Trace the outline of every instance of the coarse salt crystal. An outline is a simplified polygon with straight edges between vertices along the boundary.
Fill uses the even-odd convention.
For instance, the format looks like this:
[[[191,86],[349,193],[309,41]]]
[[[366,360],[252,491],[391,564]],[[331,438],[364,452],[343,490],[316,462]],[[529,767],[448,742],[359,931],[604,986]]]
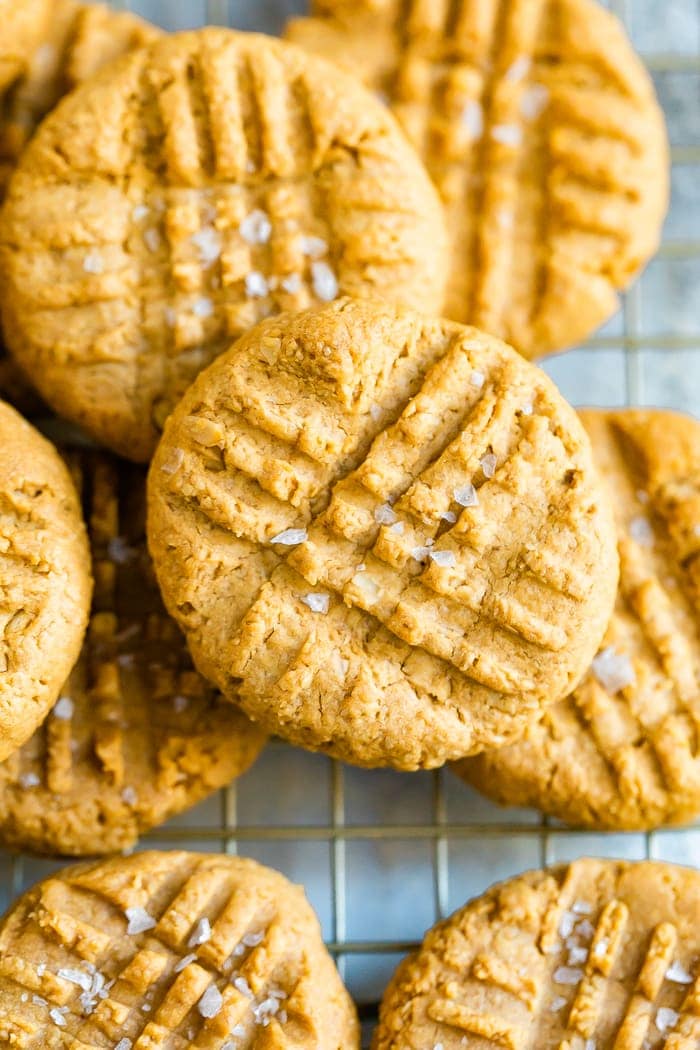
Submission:
[[[101,255],[97,252],[90,252],[85,258],[83,264],[83,268],[87,273],[99,275],[104,272],[104,263]]]
[[[517,82],[525,78],[529,72],[531,67],[531,59],[525,55],[520,55],[514,61],[506,72],[505,79],[512,82]]]
[[[389,531],[398,535],[403,535],[405,531],[405,523],[401,521],[398,521],[391,525]]]
[[[256,209],[249,214],[241,223],[239,227],[239,231],[244,240],[251,245],[261,245],[269,242],[272,232],[272,224],[267,214],[262,209]]]
[[[43,1007],[48,1006],[48,1001],[42,997],[34,994],[32,996],[32,1002],[36,1005]]]
[[[532,416],[533,412],[533,406],[532,402],[526,402],[521,409],[521,413],[525,416]]]
[[[576,900],[572,906],[572,911],[577,915],[590,916],[593,912],[593,908],[591,904],[582,900]]]
[[[515,125],[502,124],[504,125],[495,125],[491,130],[491,137],[500,144],[516,148],[522,143],[522,131],[520,127]]]
[[[565,911],[562,915],[559,925],[559,932],[560,936],[566,939],[570,936],[576,923],[576,917],[573,912]]]
[[[115,1045],[114,1050],[131,1050],[133,1045],[131,1040],[126,1037],[124,1037],[119,1040],[119,1042]]]
[[[520,101],[520,110],[523,117],[530,121],[536,120],[544,111],[548,104],[550,96],[547,88],[541,84],[532,84],[525,89]]]
[[[189,698],[185,696],[181,695],[177,695],[172,698],[173,707],[176,713],[182,713],[186,709],[189,704]]]
[[[595,935],[595,929],[588,919],[585,919],[578,923],[576,928],[576,932],[579,937],[584,939],[589,940]]]
[[[207,226],[191,236],[190,240],[199,251],[201,261],[204,266],[210,266],[220,257],[222,248],[222,241],[220,233],[212,226]]]
[[[302,235],[299,239],[300,248],[303,254],[312,258],[320,258],[328,252],[328,245],[326,241],[319,237]]]
[[[692,983],[693,979],[692,975],[685,969],[679,961],[674,961],[666,972],[666,978],[673,983],[684,984],[688,984]]]
[[[159,230],[155,227],[151,227],[143,231],[143,239],[146,246],[151,253],[157,253],[161,245],[161,236]]]
[[[564,997],[558,996],[551,1001],[549,1008],[551,1012],[557,1012],[561,1010],[567,1004],[567,1000]]]
[[[293,273],[282,279],[281,284],[282,289],[289,294],[297,294],[302,290],[303,282],[301,275],[297,273]]]
[[[577,968],[573,968],[566,966],[560,966],[554,972],[553,977],[554,983],[565,985],[577,985],[583,979],[583,971]]]
[[[206,297],[202,297],[194,301],[192,307],[192,311],[196,317],[204,319],[211,317],[214,313],[214,305],[211,299]]]
[[[238,975],[232,982],[235,988],[243,995],[251,999],[255,997],[245,977],[239,976]]]
[[[455,501],[463,507],[473,507],[479,504],[478,496],[473,484],[469,483],[462,486],[455,487],[453,494]]]
[[[654,546],[654,532],[648,519],[643,516],[637,516],[630,521],[629,529],[629,533],[633,540],[643,547],[650,548]]]
[[[469,100],[462,110],[461,121],[462,126],[467,132],[471,141],[477,141],[482,137],[484,128],[484,117],[482,107],[478,101],[474,100]]]
[[[297,529],[291,528],[283,531],[272,538],[269,542],[292,546],[300,544],[307,540],[308,534],[306,529]]]
[[[137,556],[137,552],[134,548],[130,546],[125,538],[121,536],[115,536],[110,539],[107,550],[108,556],[110,560],[117,564],[126,564],[131,561]]]
[[[570,948],[568,959],[567,961],[570,966],[575,966],[585,962],[588,957],[588,951],[584,948],[576,945]]]
[[[673,1009],[666,1007],[661,1007],[657,1012],[655,1022],[657,1029],[662,1033],[667,1031],[675,1026],[679,1019],[679,1014]]]
[[[390,504],[385,503],[374,510],[374,517],[375,521],[380,524],[391,525],[397,521],[397,516]]]
[[[72,718],[74,711],[74,703],[72,699],[66,696],[67,697],[61,697],[56,703],[53,709],[53,716],[60,720],[69,720]]]
[[[430,559],[436,564],[441,567],[456,567],[456,558],[454,552],[445,550],[430,550],[429,555]]]
[[[313,288],[316,295],[321,301],[328,302],[332,301],[337,298],[339,291],[339,286],[336,276],[330,266],[326,263],[321,261],[313,262],[311,267]]]
[[[476,370],[472,370],[470,377],[470,383],[474,386],[479,389],[483,387],[485,382],[485,376],[483,372]]]
[[[88,991],[92,985],[92,977],[83,971],[70,968],[62,968],[57,971],[57,976],[71,983],[80,986],[84,991]]]
[[[199,919],[187,943],[187,947],[195,947],[208,942],[211,938],[212,932],[210,922],[207,916]]]
[[[301,601],[311,609],[315,613],[325,614],[329,611],[330,595],[326,593],[313,592],[301,597]]]
[[[198,1011],[203,1018],[212,1018],[218,1015],[223,1005],[223,997],[215,984],[209,986],[201,997],[197,1005]]]
[[[440,514],[440,518],[451,524],[456,523],[457,519],[457,515],[453,512],[448,510]]]
[[[586,1039],[584,1046],[584,1050],[596,1050],[597,1045],[595,1039]]]
[[[376,403],[371,405],[369,410],[370,416],[374,422],[378,422],[381,417],[382,411],[380,406]]]
[[[68,1010],[68,1007],[54,1007],[49,1010],[49,1016],[57,1026],[62,1027],[66,1025],[67,1023],[65,1016]]]
[[[148,931],[156,926],[156,920],[140,906],[125,908],[125,915],[128,921],[127,930],[127,934],[134,935]]]
[[[125,804],[132,806],[136,806],[138,799],[137,793],[132,786],[126,786],[121,793],[121,797]]]
[[[606,955],[609,947],[609,938],[601,938],[595,946],[593,953],[595,958],[601,958]]]
[[[264,931],[260,931],[256,933],[246,933],[241,939],[241,943],[247,947],[255,947],[259,945],[263,942],[265,935]]]
[[[480,460],[483,473],[486,478],[492,478],[495,474],[497,462],[497,457],[492,453],[488,453]]]
[[[32,788],[39,786],[41,782],[39,776],[31,771],[20,775],[18,779],[19,785],[24,789]]]
[[[245,285],[246,295],[250,298],[262,298],[268,295],[269,289],[269,285],[267,280],[263,274],[258,271],[252,271],[245,277]]]
[[[43,962],[38,965],[36,969],[36,973],[38,977],[43,977],[46,971],[46,963]]]
[[[197,955],[193,953],[189,953],[181,958],[175,966],[173,972],[178,973],[182,971],[193,962],[197,960]]]
[[[173,475],[178,471],[185,459],[185,454],[183,449],[179,448],[172,448],[161,466],[161,471],[167,475]]]
[[[611,693],[617,693],[622,689],[635,683],[636,679],[634,668],[628,656],[617,652],[614,646],[608,646],[595,657],[592,663],[592,670],[595,677],[601,685]]]
[[[132,218],[135,222],[139,222],[146,218],[150,213],[150,208],[144,204],[139,204],[134,207],[132,211]]]
[[[415,560],[421,562],[425,562],[428,558],[431,552],[430,547],[426,546],[417,546],[411,550],[411,557]]]

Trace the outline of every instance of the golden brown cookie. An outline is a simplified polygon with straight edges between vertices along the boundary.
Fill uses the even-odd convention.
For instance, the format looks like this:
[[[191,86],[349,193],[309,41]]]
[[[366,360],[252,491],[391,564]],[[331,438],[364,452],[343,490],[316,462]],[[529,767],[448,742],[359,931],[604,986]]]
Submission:
[[[50,0],[0,0],[0,26],[2,27],[0,35],[0,92],[13,82],[25,69],[33,48],[39,39],[48,19],[50,10]]]
[[[700,760],[696,741],[700,716],[700,422],[674,413],[633,409],[607,412],[586,411],[581,414],[592,441],[595,459],[608,488],[616,516],[621,575],[616,608],[602,646],[587,676],[567,700],[548,709],[539,724],[531,724],[522,740],[510,746],[457,764],[456,772],[500,803],[538,807],[568,822],[600,828],[647,828],[687,820],[700,811]]]
[[[90,555],[78,497],[68,472],[56,449],[9,406],[0,401],[0,693],[0,759],[4,759],[31,735],[58,697],[61,688],[78,658],[89,613],[91,589]]]
[[[253,861],[232,856],[149,852],[63,869],[28,892],[13,906],[0,927],[0,1045],[28,1050],[141,1050],[198,1048],[202,1050],[360,1050],[356,1011],[322,942],[318,920],[302,892],[280,874]]]
[[[259,754],[265,735],[194,672],[182,635],[162,606],[145,545],[145,478],[142,468],[126,466],[100,453],[73,454],[70,460],[82,483],[92,549],[95,589],[89,633],[80,658],[49,718],[21,749],[0,765],[0,841],[9,846],[50,854],[91,855],[132,848],[140,834],[192,805],[244,772]]]
[[[700,991],[700,872],[664,863],[584,859],[545,871],[530,872],[496,886],[430,931],[419,950],[400,965],[384,996],[372,1050],[483,1050],[488,1047],[510,1050],[692,1050],[700,1037],[698,1002]]]
[[[387,100],[423,158],[445,202],[452,241],[452,269],[446,313],[499,336],[531,358],[562,349],[586,337],[619,307],[618,296],[657,247],[668,198],[669,164],[664,121],[650,80],[617,19],[593,0],[485,0],[447,4],[437,0],[315,0],[316,17],[290,23],[289,38],[351,69]]]
[[[3,319],[8,346],[52,407],[128,458],[148,460],[167,414],[197,373],[243,332],[268,315],[335,299],[339,293],[374,295],[436,312],[442,306],[447,260],[442,207],[422,165],[390,115],[365,90],[317,58],[270,38],[216,28],[163,39],[120,60],[78,89],[57,108],[28,147],[11,182],[2,224]]]
[[[0,202],[18,158],[39,123],[64,95],[115,58],[154,39],[159,33],[156,28],[127,12],[119,12],[97,3],[83,3],[78,0],[52,0],[50,19],[45,24],[21,77],[14,79],[0,97]],[[0,342],[0,394],[28,415],[41,410],[41,403],[28,381],[13,359],[6,355]]]
[[[595,475],[584,429],[547,377],[505,345],[473,329],[378,303],[345,300],[320,309],[268,321],[248,334],[198,378],[170,418],[149,474],[149,543],[166,604],[185,630],[198,668],[259,723],[300,745],[323,750],[358,764],[429,767],[518,737],[543,705],[564,696],[590,663],[611,614],[617,575],[613,522]]]

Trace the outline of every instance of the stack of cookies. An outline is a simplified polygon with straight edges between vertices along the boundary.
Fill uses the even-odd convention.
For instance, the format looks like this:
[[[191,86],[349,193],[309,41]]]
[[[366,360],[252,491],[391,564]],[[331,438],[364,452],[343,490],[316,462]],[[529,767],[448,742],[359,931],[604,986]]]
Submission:
[[[319,0],[312,17],[291,23],[288,42],[213,28],[168,37],[132,16],[72,0],[0,2],[0,118],[2,394],[26,414],[56,415],[57,448],[8,404],[0,403],[3,618],[0,689],[0,841],[49,855],[89,856],[133,848],[140,835],[243,773],[272,735],[360,766],[416,771],[446,764],[489,796],[595,828],[649,828],[690,819],[700,808],[700,422],[660,410],[574,411],[532,360],[574,344],[611,316],[622,291],[657,247],[669,189],[665,128],[649,79],[615,19],[592,0],[504,0],[480,4],[385,0]],[[0,928],[0,1045],[28,1048],[356,1048],[358,1023],[305,900],[277,874],[234,858],[149,853],[72,867],[22,898]],[[584,862],[501,886],[433,932],[388,991],[376,1048],[636,1048],[657,1046],[649,1021],[680,1050],[700,1037],[692,972],[700,952],[698,877],[661,868]]]

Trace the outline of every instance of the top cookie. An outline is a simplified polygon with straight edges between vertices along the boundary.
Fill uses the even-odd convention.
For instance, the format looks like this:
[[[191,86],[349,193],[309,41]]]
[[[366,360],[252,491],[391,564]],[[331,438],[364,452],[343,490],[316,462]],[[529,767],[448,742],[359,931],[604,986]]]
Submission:
[[[430,931],[418,952],[402,963],[385,993],[372,1050],[414,1050],[420,1048],[471,1050],[494,1047],[510,1050],[661,1050],[692,1050],[700,1035],[698,1000],[700,993],[700,873],[665,863],[629,863],[601,860],[579,860],[569,865],[525,874],[498,885]]]
[[[452,270],[446,312],[453,319],[469,322],[506,340],[530,358],[579,342],[618,308],[618,295],[657,247],[668,196],[668,152],[664,123],[650,79],[616,18],[592,0],[488,0],[448,3],[429,0],[315,0],[316,18],[293,21],[288,31],[289,38],[350,68],[386,98],[426,163],[446,206],[452,241]]]
[[[586,411],[581,414],[593,444],[594,455],[613,502],[617,523],[621,576],[616,608],[601,649],[588,675],[567,700],[548,709],[540,723],[530,725],[522,741],[457,765],[456,772],[502,803],[535,806],[566,821],[601,828],[648,828],[689,819],[700,810],[700,762],[696,741],[700,709],[700,423],[672,412],[633,410],[609,412]]]
[[[90,554],[78,497],[66,467],[54,447],[10,407],[0,401],[0,562],[2,639],[0,653],[0,761],[22,744],[43,720],[78,658],[89,614],[91,590]]]
[[[2,28],[2,35],[0,39],[0,91],[13,82],[25,69],[32,49],[40,38],[49,16],[51,0],[0,0],[0,24]]]
[[[0,1043],[25,1050],[186,1050],[360,1050],[357,1013],[323,944],[318,921],[302,891],[277,872],[244,858],[174,852],[149,852],[64,869],[32,889],[17,901],[0,926]]]
[[[21,160],[9,190],[2,223],[3,322],[8,345],[46,400],[58,411],[130,459],[149,459],[166,415],[200,369],[257,321],[274,313],[334,299],[339,293],[378,296],[433,312],[442,306],[447,263],[443,210],[423,167],[391,116],[369,93],[322,61],[278,40],[221,29],[207,29],[160,40],[111,65],[70,95],[44,123]]]
[[[345,300],[324,308],[268,321],[252,331],[201,375],[172,414],[149,474],[149,544],[167,607],[184,628],[198,668],[260,723],[301,745],[320,749],[359,764],[428,767],[516,738],[544,704],[563,697],[588,667],[610,617],[617,578],[613,523],[593,470],[588,440],[578,419],[545,375],[499,341],[454,323],[430,320],[385,304]]]

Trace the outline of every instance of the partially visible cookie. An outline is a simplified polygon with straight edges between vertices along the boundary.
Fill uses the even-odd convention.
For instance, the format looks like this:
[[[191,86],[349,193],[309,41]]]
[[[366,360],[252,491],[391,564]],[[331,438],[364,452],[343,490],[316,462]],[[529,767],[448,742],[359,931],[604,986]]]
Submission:
[[[422,156],[444,200],[452,242],[452,269],[446,315],[498,335],[531,359],[583,340],[619,307],[618,296],[657,248],[668,199],[669,159],[664,122],[651,81],[618,20],[594,0],[513,0],[448,3],[428,0],[315,0],[315,18],[292,21],[287,37],[351,70],[385,98]]]
[[[322,940],[318,921],[303,892],[280,874],[253,861],[232,856],[148,852],[65,869],[33,888],[17,901],[0,925],[0,1043],[25,1050],[76,1050],[86,1048],[186,1050],[360,1050],[357,1014]]]
[[[515,739],[544,705],[566,695],[591,662],[611,614],[617,578],[614,526],[592,465],[590,446],[580,422],[546,376],[505,345],[473,329],[379,303],[344,300],[327,307],[267,321],[244,337],[193,383],[167,424],[149,474],[149,543],[166,605],[184,628],[198,668],[263,726],[299,744],[366,766],[429,767]]]
[[[33,48],[40,38],[49,17],[51,0],[0,0],[0,25],[2,29],[0,37],[0,92],[22,74],[26,67]]]
[[[442,308],[447,268],[446,234],[440,201],[419,160],[390,114],[358,84],[307,53],[271,38],[212,28],[162,39],[118,61],[76,90],[48,117],[22,157],[9,189],[2,222],[3,321],[8,346],[49,405],[105,444],[135,461],[149,459],[166,416],[197,373],[257,321],[285,309],[297,310],[347,294],[379,297],[437,312]]]
[[[490,1047],[516,1050],[640,1050],[647,1048],[690,1050],[700,1037],[698,1002],[700,988],[700,873],[670,864],[583,859],[568,865],[522,875],[496,886],[429,931],[420,949],[401,964],[384,995],[372,1050],[464,1050],[481,1050]]]
[[[91,588],[90,556],[79,501],[67,468],[54,447],[9,406],[0,401],[0,760],[24,743],[46,715],[79,656],[89,612]]]
[[[100,453],[71,454],[72,466],[81,479],[91,540],[95,586],[92,616],[83,652],[52,713],[26,744],[0,766],[0,840],[6,845],[48,854],[91,855],[133,847],[139,835],[231,782],[255,760],[265,741],[264,733],[195,673],[182,634],[163,609],[145,546],[145,476],[142,469],[124,465]]]
[[[688,820],[700,811],[700,759],[696,740],[700,723],[700,422],[671,412],[635,409],[606,412],[585,411],[580,414],[592,440],[594,456],[613,503],[617,523],[621,576],[616,608],[601,649],[585,679],[567,700],[547,709],[541,722],[529,726],[523,739],[506,748],[458,763],[455,772],[501,803],[537,807],[568,822],[600,828],[647,828]]]

